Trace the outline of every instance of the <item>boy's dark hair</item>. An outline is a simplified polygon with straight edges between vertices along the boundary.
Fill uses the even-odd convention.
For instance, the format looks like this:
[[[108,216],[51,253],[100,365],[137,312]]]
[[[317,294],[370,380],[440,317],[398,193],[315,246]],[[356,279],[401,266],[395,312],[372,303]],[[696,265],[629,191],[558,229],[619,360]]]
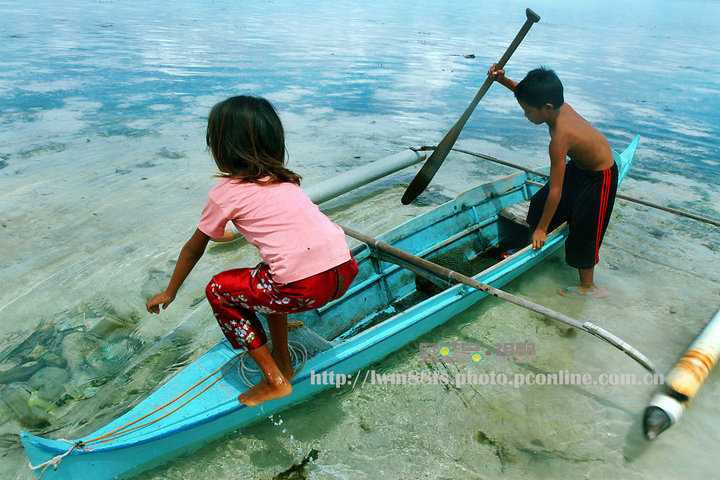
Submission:
[[[544,67],[540,67],[529,72],[522,81],[518,83],[514,91],[515,98],[534,108],[540,109],[548,103],[552,104],[555,109],[559,108],[564,104],[563,88],[562,84],[554,71]]]
[[[285,167],[285,143],[283,126],[273,106],[265,98],[245,96],[237,96],[226,99],[214,106],[209,115],[206,137],[206,142],[221,173],[217,176],[235,178],[243,182],[266,183],[275,183],[288,182],[300,185],[301,177]],[[260,181],[264,177],[271,177],[267,180]]]

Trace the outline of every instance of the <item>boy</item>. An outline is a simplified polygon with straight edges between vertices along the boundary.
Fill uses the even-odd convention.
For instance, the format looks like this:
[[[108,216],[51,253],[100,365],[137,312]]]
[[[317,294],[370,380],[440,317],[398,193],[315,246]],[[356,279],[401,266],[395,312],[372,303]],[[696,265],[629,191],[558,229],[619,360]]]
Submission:
[[[551,138],[549,146],[550,165],[550,178],[547,184],[532,197],[527,220],[532,232],[532,248],[537,251],[545,244],[547,231],[552,231],[565,221],[569,223],[569,234],[566,244],[566,263],[579,271],[580,285],[572,287],[567,286],[557,292],[562,295],[575,298],[606,297],[608,292],[597,287],[594,282],[594,266],[599,262],[598,253],[613,207],[618,180],[618,173],[607,138],[564,102],[562,84],[554,72],[543,67],[530,71],[519,84],[506,77],[504,70],[496,70],[495,63],[488,72],[488,76],[512,91],[528,119],[535,124],[547,124]],[[571,159],[566,165],[566,156]]]

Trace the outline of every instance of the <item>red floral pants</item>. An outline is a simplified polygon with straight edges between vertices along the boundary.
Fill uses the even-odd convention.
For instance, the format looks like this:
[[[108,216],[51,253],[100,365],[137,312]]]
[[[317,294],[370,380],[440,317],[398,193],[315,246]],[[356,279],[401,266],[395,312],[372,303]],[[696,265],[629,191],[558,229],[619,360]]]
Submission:
[[[266,314],[279,313],[294,313],[317,309],[330,301],[340,297],[346,292],[358,272],[356,261],[352,259],[329,270],[299,281],[285,284],[275,282],[270,275],[268,265],[262,262],[253,268],[243,268],[224,271],[213,277],[206,289],[206,294],[217,321],[226,337],[235,350],[245,347],[248,351],[255,349],[266,343],[267,337],[255,312]]]

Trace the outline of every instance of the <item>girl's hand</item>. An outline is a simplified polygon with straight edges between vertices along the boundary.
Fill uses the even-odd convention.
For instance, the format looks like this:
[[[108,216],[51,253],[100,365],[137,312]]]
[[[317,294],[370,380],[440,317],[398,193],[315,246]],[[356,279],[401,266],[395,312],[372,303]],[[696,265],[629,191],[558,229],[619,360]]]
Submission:
[[[175,299],[175,295],[172,295],[164,291],[163,293],[156,295],[149,301],[146,304],[147,311],[150,313],[160,314],[160,306],[162,303],[162,310],[166,309],[171,302]]]
[[[496,81],[501,81],[505,74],[505,70],[501,69],[496,69],[497,63],[494,63],[490,69],[488,71],[487,75],[491,78]]]
[[[160,313],[160,304],[164,311],[175,298],[177,292],[190,272],[191,272],[197,262],[202,256],[210,238],[197,228],[195,232],[182,249],[166,291],[153,297],[146,305],[148,312],[153,313]]]
[[[532,239],[532,244],[533,250],[537,251],[542,248],[546,240],[547,232],[540,229],[536,229],[533,234]]]

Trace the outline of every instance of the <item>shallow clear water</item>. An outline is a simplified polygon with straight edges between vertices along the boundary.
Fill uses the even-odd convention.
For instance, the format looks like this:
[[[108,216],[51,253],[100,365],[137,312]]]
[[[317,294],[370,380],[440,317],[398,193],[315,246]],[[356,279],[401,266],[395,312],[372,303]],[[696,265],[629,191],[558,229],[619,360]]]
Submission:
[[[220,334],[203,299],[203,287],[213,272],[254,262],[257,254],[246,246],[212,245],[170,309],[153,318],[143,312],[145,299],[165,286],[180,247],[194,229],[215,171],[203,144],[206,114],[215,102],[238,93],[263,95],[275,103],[285,124],[292,168],[305,176],[305,186],[411,146],[436,143],[455,122],[523,22],[525,5],[517,2],[313,2],[312,6],[283,0],[235,5],[185,1],[151,3],[100,1],[0,3],[0,298],[0,398],[0,476],[31,478],[15,434],[22,428],[60,438],[81,436],[134,404],[158,383],[217,341]],[[140,478],[272,478],[318,451],[302,469],[308,478],[491,478],[673,478],[689,472],[709,479],[720,465],[706,450],[718,442],[720,393],[715,372],[680,423],[646,449],[638,439],[638,421],[654,387],[522,387],[369,386],[361,390],[332,390]],[[719,218],[720,214],[719,29],[720,4],[710,1],[573,2],[572,7],[542,0],[530,6],[542,16],[506,67],[514,80],[541,63],[555,69],[565,84],[566,100],[602,130],[619,151],[639,132],[643,140],[623,193]],[[597,279],[613,296],[601,302],[573,302],[555,295],[558,286],[576,281],[560,254],[508,286],[508,290],[582,320],[594,321],[632,343],[666,372],[718,307],[720,230],[618,200],[602,251]],[[587,335],[568,336],[563,328],[495,299],[484,302],[419,340],[427,342],[536,343],[537,357],[532,364],[505,365],[487,358],[486,370],[505,374],[569,371],[592,373],[643,373],[630,359]],[[399,199],[416,169],[410,169],[325,205],[333,219],[371,234],[380,233],[474,185],[511,173],[508,169],[457,154],[450,157],[418,204],[401,208]],[[456,145],[536,168],[547,164],[547,131],[526,122],[510,93],[494,85],[468,123]],[[374,370],[400,373],[423,369],[416,342],[371,366]],[[37,365],[60,365],[70,376],[64,400],[56,405],[52,382],[16,372]]]

